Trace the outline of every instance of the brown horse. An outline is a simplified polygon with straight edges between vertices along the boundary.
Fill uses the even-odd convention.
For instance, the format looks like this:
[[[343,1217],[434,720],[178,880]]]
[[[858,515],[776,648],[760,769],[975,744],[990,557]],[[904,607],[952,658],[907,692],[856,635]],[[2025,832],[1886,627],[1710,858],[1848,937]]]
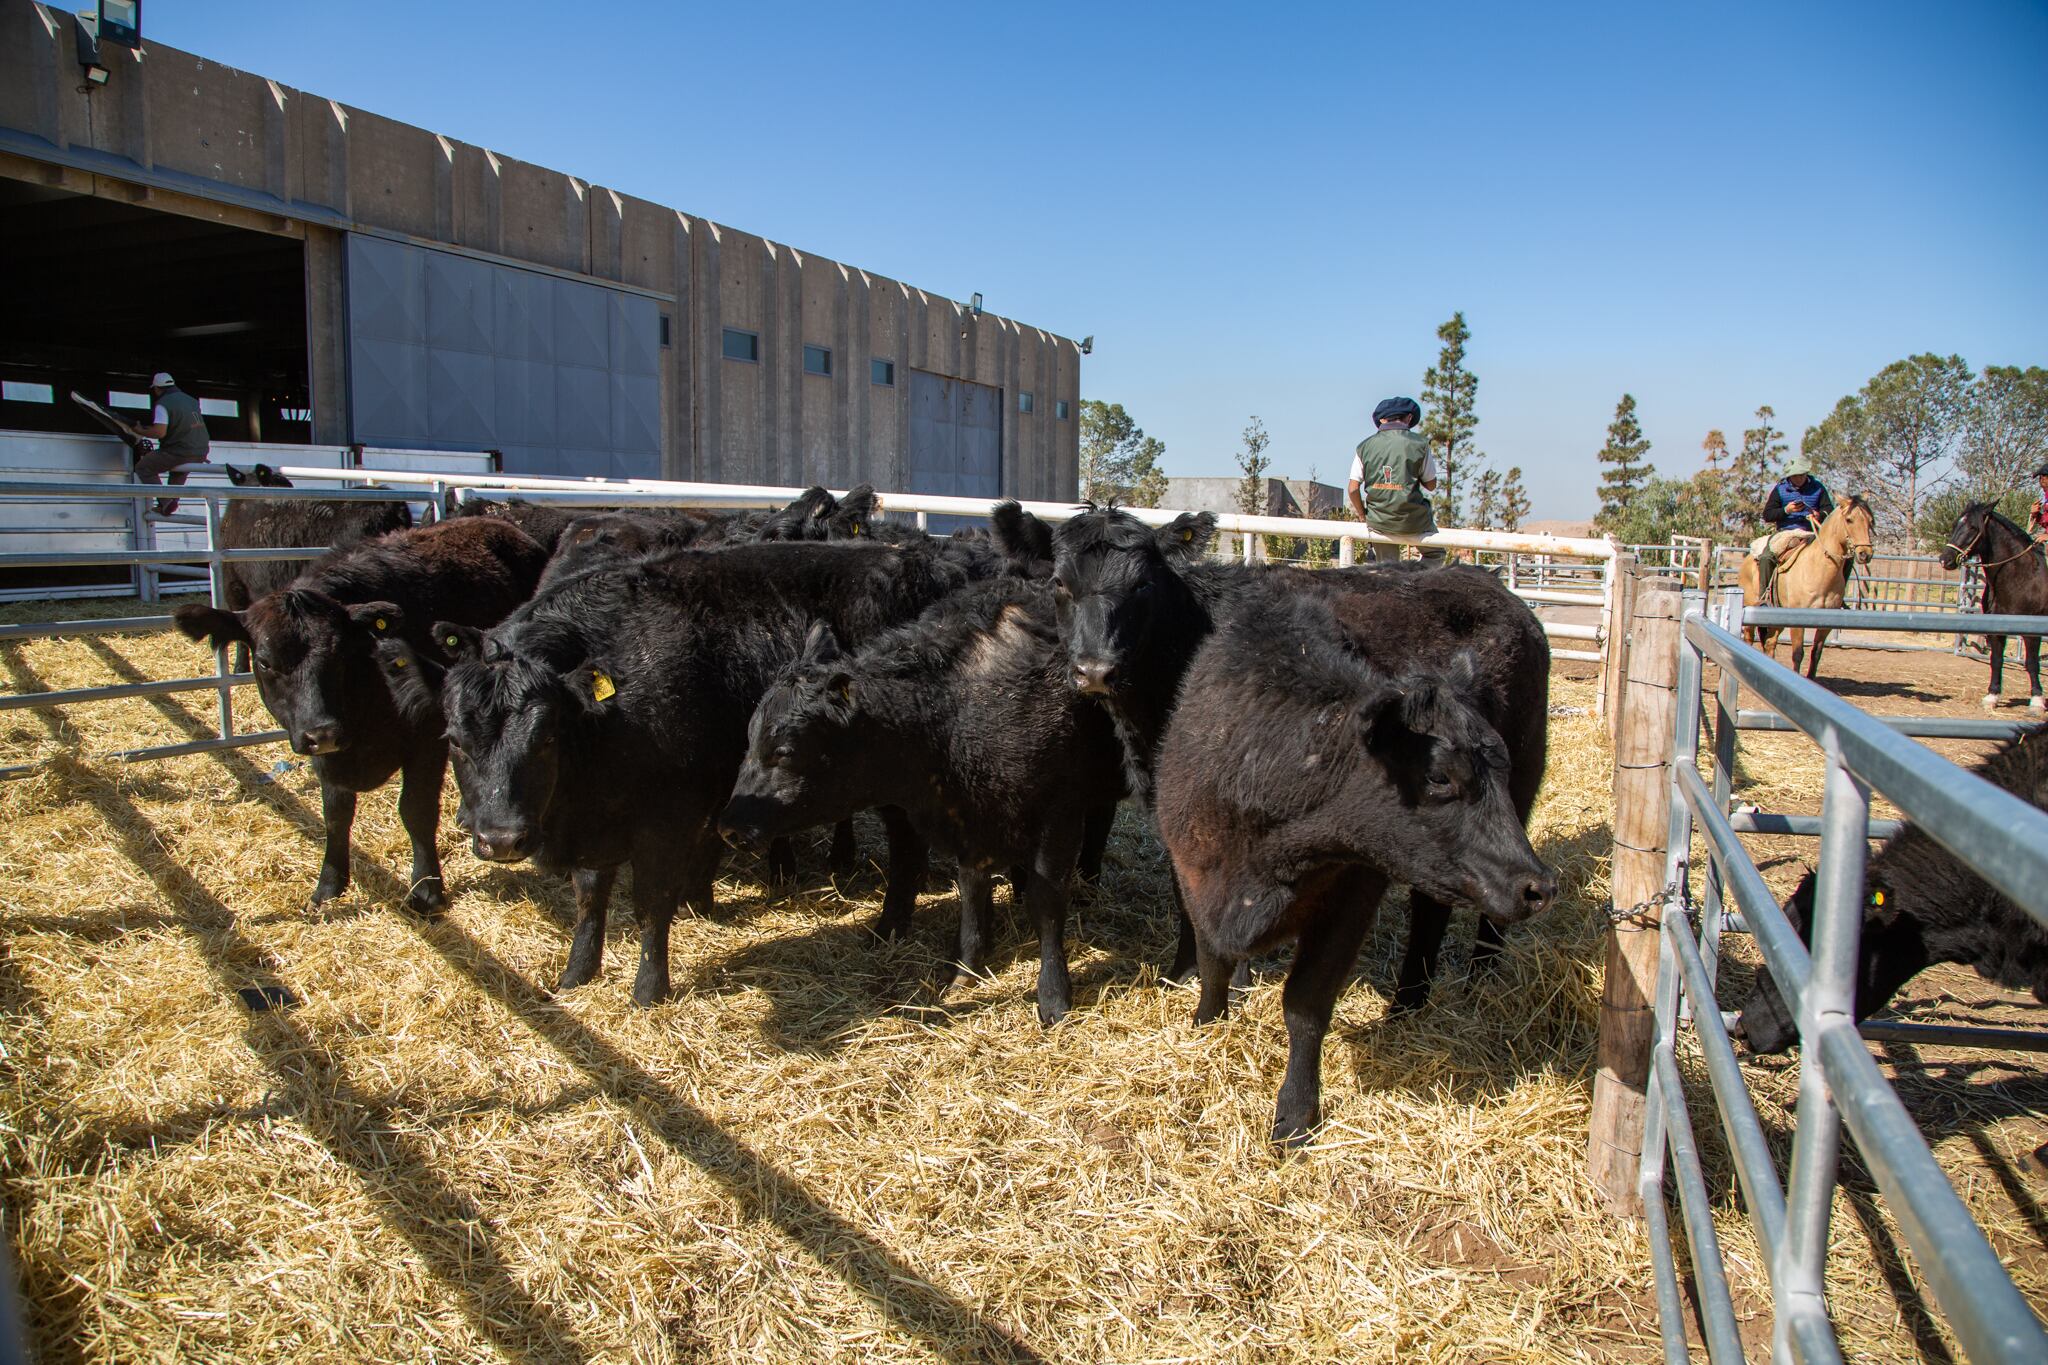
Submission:
[[[1857,563],[1867,566],[1874,550],[1874,517],[1866,500],[1853,493],[1844,498],[1814,536],[1783,558],[1775,580],[1777,605],[1797,609],[1842,607],[1852,554]],[[1827,628],[1815,628],[1811,659],[1805,659],[1805,627],[1787,627],[1792,641],[1792,669],[1815,679]],[[1745,606],[1759,605],[1758,574],[1754,556],[1745,556],[1739,571]],[[1774,654],[1778,628],[1747,627],[1744,636],[1767,654]]]

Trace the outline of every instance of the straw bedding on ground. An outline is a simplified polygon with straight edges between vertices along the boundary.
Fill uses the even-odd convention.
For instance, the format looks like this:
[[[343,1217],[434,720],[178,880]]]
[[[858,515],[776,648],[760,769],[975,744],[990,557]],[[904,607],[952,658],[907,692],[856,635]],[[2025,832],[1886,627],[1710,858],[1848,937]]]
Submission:
[[[1558,680],[1551,765],[1533,836],[1562,874],[1562,902],[1545,921],[1517,930],[1498,973],[1468,976],[1469,921],[1461,916],[1435,1002],[1415,1019],[1384,1011],[1407,920],[1398,898],[1386,910],[1341,1005],[1326,1064],[1327,1129],[1307,1152],[1278,1158],[1262,1142],[1285,1053],[1275,961],[1230,1022],[1194,1029],[1191,993],[1155,981],[1170,946],[1164,866],[1137,816],[1121,820],[1102,889],[1072,925],[1077,1011],[1043,1032],[1029,1001],[1036,954],[1013,918],[989,979],[937,1008],[924,982],[954,930],[951,890],[928,892],[912,940],[885,946],[866,932],[880,895],[873,871],[833,888],[811,847],[801,890],[770,898],[744,860],[721,882],[719,916],[676,924],[674,1000],[646,1012],[630,1007],[631,921],[615,915],[602,979],[559,999],[547,989],[564,960],[570,897],[552,877],[478,864],[444,825],[452,908],[431,924],[404,914],[394,789],[363,800],[353,891],[316,911],[304,905],[319,859],[318,789],[279,745],[130,766],[105,759],[113,749],[193,738],[211,718],[211,695],[0,715],[0,761],[39,760],[38,775],[0,787],[0,1180],[38,1344],[50,1360],[944,1360],[1149,1361],[1656,1359],[1647,1249],[1638,1229],[1602,1213],[1582,1178],[1606,875],[1609,755],[1587,683]],[[2042,1227],[2023,1133],[1958,1101],[1942,1152],[2040,1303]],[[201,651],[172,637],[0,646],[9,691],[203,672]],[[1851,1348],[1875,1360],[1912,1353],[1914,1326],[1867,1263],[1835,1286]],[[1766,1330],[1762,1272],[1725,1179],[1716,1192],[1752,1333]],[[1836,1219],[1842,1262],[1869,1260],[1853,1195]],[[1794,1092],[1789,1068],[1756,1068],[1772,1121]],[[295,1007],[251,1012],[239,987],[287,988]],[[266,723],[250,695],[237,703],[245,729]]]

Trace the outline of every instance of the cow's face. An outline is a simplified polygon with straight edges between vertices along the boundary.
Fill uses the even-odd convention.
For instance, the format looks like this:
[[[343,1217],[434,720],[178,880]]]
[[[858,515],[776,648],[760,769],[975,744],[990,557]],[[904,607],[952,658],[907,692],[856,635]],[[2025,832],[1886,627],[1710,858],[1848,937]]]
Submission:
[[[752,844],[810,826],[839,820],[861,803],[847,788],[854,768],[850,755],[856,711],[852,681],[828,626],[814,625],[799,661],[763,696],[749,723],[747,752],[732,794],[718,824],[730,840]]]
[[[1855,979],[1855,1017],[1859,1022],[1889,1001],[1900,987],[1935,960],[1923,936],[1919,919],[1879,872],[1867,879]],[[1751,998],[1743,1006],[1736,1028],[1752,1052],[1762,1055],[1784,1053],[1799,1041],[1798,1018],[1777,987],[1769,967],[1758,970]],[[1810,942],[1817,891],[1817,877],[1809,871],[1781,909],[1802,941]]]
[[[448,738],[478,858],[512,863],[535,855],[560,793],[565,735],[616,692],[610,676],[587,662],[565,670],[546,659],[492,646],[487,657],[479,635],[445,623],[435,624],[436,645],[446,638],[457,641],[450,651],[459,659],[446,673],[441,697]]]
[[[1509,755],[1497,731],[1449,685],[1433,679],[1391,685],[1369,697],[1355,714],[1356,738],[1369,761],[1351,767],[1345,797],[1327,808],[1344,812],[1343,826],[1359,840],[1359,852],[1391,875],[1446,903],[1471,905],[1500,925],[1515,923],[1547,908],[1557,891],[1554,876],[1535,855],[1508,790]]]
[[[1186,514],[1156,531],[1125,513],[1113,509],[1087,512],[1064,523],[1055,539],[1054,572],[1055,602],[1062,636],[1068,647],[1071,684],[1081,692],[1113,697],[1128,678],[1132,661],[1142,656],[1162,615],[1185,595],[1177,570],[1199,559],[1215,529],[1211,514]]]
[[[190,638],[208,640],[218,649],[237,642],[249,647],[260,697],[285,732],[294,752],[311,756],[333,756],[362,738],[361,729],[381,722],[392,715],[381,673],[372,651],[377,640],[397,629],[396,607],[389,603],[347,605],[315,590],[288,588],[265,596],[240,614],[194,603],[176,609],[173,622]]]

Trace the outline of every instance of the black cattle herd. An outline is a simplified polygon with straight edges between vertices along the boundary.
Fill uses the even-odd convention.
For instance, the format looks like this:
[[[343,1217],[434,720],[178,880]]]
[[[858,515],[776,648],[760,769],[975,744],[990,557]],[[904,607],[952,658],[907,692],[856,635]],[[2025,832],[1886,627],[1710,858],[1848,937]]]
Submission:
[[[852,815],[875,809],[889,841],[881,935],[905,931],[933,848],[956,861],[960,914],[956,953],[940,968],[940,989],[981,970],[991,943],[993,879],[1004,875],[1039,933],[1038,1017],[1050,1026],[1072,1008],[1064,939],[1070,879],[1095,875],[1117,802],[1133,796],[1150,810],[1172,866],[1179,940],[1167,980],[1200,973],[1198,1022],[1224,1013],[1253,956],[1296,943],[1282,995],[1290,1051],[1272,1136],[1296,1144],[1319,1123],[1320,1048],[1338,995],[1389,883],[1410,887],[1412,927],[1393,1002],[1404,1011],[1424,1004],[1453,906],[1480,912],[1475,966],[1497,953],[1502,929],[1546,908],[1556,884],[1525,835],[1546,757],[1550,651],[1530,609],[1483,569],[1406,564],[1315,571],[1207,562],[1214,517],[1186,514],[1157,529],[1116,508],[1088,508],[1053,528],[1010,502],[992,509],[991,528],[941,538],[880,518],[872,489],[837,497],[815,487],[781,510],[728,514],[652,508],[585,515],[539,503],[469,501],[435,524],[412,528],[401,503],[249,503],[223,525],[227,543],[334,547],[295,577],[239,579],[226,607],[181,605],[174,622],[190,638],[248,651],[262,700],[320,780],[327,841],[313,902],[344,892],[357,794],[400,778],[399,810],[414,851],[408,908],[430,914],[446,903],[436,835],[446,768],[455,767],[461,824],[480,859],[533,863],[571,878],[578,913],[559,990],[599,975],[608,901],[619,868],[628,866],[640,948],[632,999],[650,1005],[669,993],[668,936],[679,904],[707,914],[727,842],[763,845],[771,878],[794,872],[788,835],[830,823],[835,869],[854,863]]]

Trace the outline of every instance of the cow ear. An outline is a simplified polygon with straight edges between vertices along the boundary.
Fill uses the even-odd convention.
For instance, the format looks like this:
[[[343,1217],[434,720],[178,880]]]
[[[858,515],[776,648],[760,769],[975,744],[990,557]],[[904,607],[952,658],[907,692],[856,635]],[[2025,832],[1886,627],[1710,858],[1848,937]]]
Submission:
[[[433,645],[452,662],[473,661],[483,656],[484,632],[473,626],[447,621],[436,621],[432,629]]]
[[[1155,540],[1162,553],[1172,562],[1195,563],[1206,555],[1216,530],[1216,516],[1210,512],[1182,514],[1155,532]]]
[[[366,603],[348,605],[345,610],[351,622],[377,639],[402,634],[406,623],[403,612],[396,604],[386,601],[374,601]]]
[[[1353,713],[1353,721],[1357,739],[1362,744],[1401,728],[1403,708],[1407,699],[1406,691],[1389,680],[1376,683],[1366,692]]]
[[[594,709],[602,707],[616,696],[618,689],[617,680],[609,671],[593,662],[587,662],[562,675],[572,694]]]
[[[799,660],[800,665],[807,668],[819,666],[835,661],[842,657],[842,652],[836,636],[827,622],[820,620],[812,625],[806,637]]]
[[[175,608],[172,614],[174,624],[180,632],[195,641],[210,641],[214,648],[223,649],[233,642],[253,647],[253,641],[241,614],[198,603],[186,603]]]
[[[291,480],[266,464],[259,463],[255,468],[255,476],[258,483],[276,487],[294,487]]]
[[[251,475],[230,464],[223,467],[231,484],[235,486],[247,486],[251,481]],[[256,469],[261,470],[260,464]]]
[[[850,490],[844,497],[837,499],[835,509],[829,514],[828,523],[832,532],[855,538],[863,537],[869,534],[869,523],[878,509],[878,498],[872,485],[863,483]]]

